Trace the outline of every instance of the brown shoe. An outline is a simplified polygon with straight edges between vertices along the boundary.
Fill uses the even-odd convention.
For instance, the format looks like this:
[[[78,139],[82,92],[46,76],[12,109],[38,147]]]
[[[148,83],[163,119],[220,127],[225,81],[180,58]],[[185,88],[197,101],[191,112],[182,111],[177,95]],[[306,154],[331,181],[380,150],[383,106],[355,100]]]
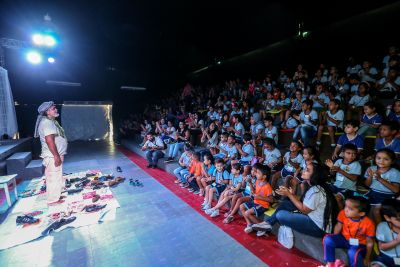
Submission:
[[[95,194],[92,198],[92,202],[94,203],[97,202],[100,198],[100,196],[96,194],[96,196]]]

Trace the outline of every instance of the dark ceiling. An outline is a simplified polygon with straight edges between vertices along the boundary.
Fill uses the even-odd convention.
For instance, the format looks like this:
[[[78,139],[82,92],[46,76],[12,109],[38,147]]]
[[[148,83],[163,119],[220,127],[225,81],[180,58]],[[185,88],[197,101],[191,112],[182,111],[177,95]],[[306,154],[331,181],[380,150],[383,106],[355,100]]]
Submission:
[[[49,13],[62,41],[60,59],[63,70],[58,72],[65,76],[80,77],[91,74],[96,80],[102,71],[111,67],[115,68],[115,77],[120,77],[125,82],[149,86],[156,86],[154,80],[159,80],[158,84],[181,81],[186,74],[211,63],[215,60],[223,60],[267,45],[296,34],[299,21],[303,21],[306,29],[312,29],[362,13],[396,1],[320,1],[319,6],[313,1],[248,1],[235,2],[223,0],[219,1],[150,1],[32,1],[8,0],[1,3],[0,20],[0,37],[7,37],[28,40],[30,33],[41,23],[44,14]],[[24,63],[9,62],[10,70],[20,68]]]

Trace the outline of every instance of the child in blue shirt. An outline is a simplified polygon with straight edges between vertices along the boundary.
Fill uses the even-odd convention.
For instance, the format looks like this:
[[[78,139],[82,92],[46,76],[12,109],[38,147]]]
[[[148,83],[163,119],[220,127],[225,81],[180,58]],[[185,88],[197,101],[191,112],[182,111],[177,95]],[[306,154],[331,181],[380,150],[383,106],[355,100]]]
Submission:
[[[226,153],[226,148],[228,144],[227,145],[227,141],[229,134],[227,132],[223,132],[220,136],[220,142],[219,142],[217,147],[219,151],[219,153],[213,155],[215,159],[220,158],[224,158],[226,156],[227,152]]]
[[[236,146],[237,150],[241,157],[239,161],[240,165],[244,168],[243,176],[245,176],[249,173],[251,166],[251,162],[253,158],[255,155],[255,149],[253,145],[251,143],[252,139],[250,134],[246,133],[243,138],[244,142],[243,146],[237,143]],[[232,161],[232,164],[237,162]]]
[[[358,150],[358,154],[360,155],[363,149],[364,145],[364,141],[363,137],[357,134],[357,133],[359,126],[359,122],[356,120],[349,120],[345,122],[344,134],[339,137],[337,144],[334,151],[332,155],[332,160],[334,160],[339,156],[340,156],[339,152],[341,151],[342,146],[348,143],[355,144]]]
[[[363,108],[364,112],[364,114],[362,117],[360,127],[357,134],[361,135],[365,134],[366,135],[376,135],[378,129],[382,122],[382,116],[377,113],[377,108],[375,103],[371,101],[365,104]]]
[[[338,159],[334,164],[332,160],[328,159],[324,163],[329,167],[332,174],[335,174],[335,179],[334,183],[330,186],[333,193],[337,194],[336,197],[338,201],[339,209],[343,208],[343,201],[345,197],[344,194],[348,191],[356,191],[356,183],[358,178],[362,172],[360,163],[356,160],[358,151],[356,146],[350,143],[348,143],[342,147],[343,159]]]
[[[379,255],[374,258],[372,262],[372,267],[380,267],[384,266],[391,267],[400,267],[400,200],[385,200],[382,204],[381,210],[381,214],[384,220],[378,224],[376,231],[376,238],[378,242],[380,252]]]
[[[378,151],[379,149],[386,148],[391,149],[396,154],[396,158],[399,159],[400,155],[400,139],[396,138],[399,128],[399,124],[396,122],[391,121],[387,121],[382,123],[379,129],[380,138],[376,139],[375,147],[375,151]]]
[[[199,195],[204,196],[206,186],[207,187],[212,180],[212,175],[215,171],[214,158],[211,154],[205,154],[203,157],[202,175],[196,178],[197,180],[198,185],[200,189]]]
[[[273,139],[269,138],[265,138],[263,141],[264,146],[263,153],[263,157],[262,159],[263,165],[267,165],[271,170],[278,170],[282,161],[282,156],[280,151],[276,147],[276,145]]]
[[[205,210],[211,208],[211,204],[213,199],[214,193],[216,193],[217,197],[225,190],[226,186],[229,182],[229,173],[225,170],[224,169],[225,165],[223,159],[217,159],[215,163],[215,168],[216,168],[213,174],[212,175],[212,179],[213,183],[205,188],[205,196],[204,201],[202,204],[202,209]]]
[[[368,168],[365,174],[365,185],[371,189],[367,194],[373,206],[373,213],[375,222],[378,223],[381,221],[380,210],[380,205],[384,200],[394,198],[397,193],[398,195],[400,188],[400,172],[396,169],[391,166],[395,163],[396,158],[395,153],[389,149],[385,148],[377,151],[375,158],[375,162],[376,166],[372,166]]]
[[[324,129],[327,128],[331,142],[331,147],[335,147],[336,146],[335,141],[335,133],[338,132],[342,131],[343,127],[344,113],[343,111],[339,109],[340,103],[340,101],[336,99],[332,99],[329,103],[328,110],[324,115],[324,117],[322,121],[322,123],[318,128],[318,132],[316,144],[321,145],[321,141],[322,134]]]
[[[313,105],[313,101],[309,99],[307,99],[303,101],[302,107],[302,111],[299,116],[295,115],[292,116],[297,120],[300,121],[300,125],[297,126],[294,132],[293,136],[293,140],[298,140],[299,134],[304,146],[305,146],[309,145],[310,141],[317,131],[317,127],[318,115],[316,111],[312,109]]]
[[[263,136],[268,138],[272,138],[275,142],[277,145],[278,141],[278,132],[277,127],[273,125],[273,122],[274,120],[272,116],[266,116],[264,119],[264,125],[265,127]]]
[[[399,123],[400,123],[400,99],[396,99],[393,104],[391,110],[387,116],[388,118],[388,120],[393,121]]]
[[[238,163],[234,163],[236,164],[232,164],[231,173],[230,172],[229,183],[221,194],[215,207],[205,210],[206,215],[207,214],[211,216],[209,217],[215,217],[219,216],[219,208],[223,207],[226,203],[232,199],[234,195],[240,192],[243,186],[244,182],[240,173],[241,169],[241,165]]]
[[[284,165],[281,171],[282,172],[277,172],[272,176],[271,181],[271,185],[274,190],[279,179],[280,178],[284,179],[286,185],[291,183],[291,179],[293,179],[294,174],[296,170],[300,167],[300,165],[303,161],[303,157],[300,153],[303,147],[298,141],[293,141],[290,145],[289,150],[290,151],[286,152],[283,158],[283,163]]]

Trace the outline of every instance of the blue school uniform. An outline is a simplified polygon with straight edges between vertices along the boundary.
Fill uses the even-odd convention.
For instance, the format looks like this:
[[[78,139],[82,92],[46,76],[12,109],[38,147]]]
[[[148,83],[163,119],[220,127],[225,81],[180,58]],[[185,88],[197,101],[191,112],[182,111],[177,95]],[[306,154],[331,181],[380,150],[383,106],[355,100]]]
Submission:
[[[376,114],[372,116],[367,116],[365,113],[363,116],[361,122],[372,125],[379,124],[383,123],[382,122],[382,118],[377,112]]]
[[[400,122],[400,115],[398,115],[392,111],[391,111],[388,116],[388,120],[391,121]]]
[[[271,151],[267,149],[264,149],[263,151],[265,158],[264,163],[262,164],[266,165],[271,164],[269,163],[276,162],[281,156],[281,152],[276,148],[275,148]]]
[[[290,152],[286,152],[284,156],[286,163],[283,168],[281,172],[281,176],[284,178],[287,176],[293,176],[293,175],[296,170],[289,162],[289,158],[292,162],[300,164],[304,161],[302,160],[304,160],[302,155],[300,153],[294,158],[290,158]]]
[[[361,166],[359,162],[358,161],[354,161],[349,164],[345,164],[343,163],[343,159],[338,159],[334,164],[334,166],[337,166],[348,174],[361,175]],[[333,185],[338,188],[341,189],[345,189],[349,190],[356,191],[356,181],[351,180],[346,177],[340,173],[338,172],[337,171],[335,181]]]
[[[245,156],[243,156],[240,161],[243,162],[247,162],[249,163],[252,159],[254,156],[254,148],[252,144],[245,144],[242,146],[242,150],[249,155]],[[246,165],[248,165],[247,163]]]
[[[372,182],[370,186],[370,190],[367,195],[370,199],[371,205],[378,205],[382,203],[385,199],[389,199],[394,197],[396,195],[391,190],[386,187],[376,179],[372,179]],[[393,183],[400,184],[400,171],[394,168],[392,168],[387,171],[380,176],[391,183]],[[375,172],[376,172],[377,168],[377,166],[368,167]],[[367,178],[369,177],[368,170],[367,170],[364,177]]]
[[[232,185],[233,187],[237,187],[237,185],[242,183],[243,179],[241,174],[239,174],[236,178],[231,172],[230,177],[231,182],[232,180]]]
[[[386,144],[383,138],[378,138],[375,145],[375,149],[376,151],[380,149],[385,148],[389,149],[396,153],[400,153],[400,139],[396,138],[393,139],[390,143]]]
[[[278,132],[277,127],[273,126],[272,129],[266,128],[264,130],[265,137],[271,138],[276,142],[274,143],[278,143]]]
[[[229,173],[225,170],[221,172],[218,172],[215,168],[213,175],[211,176],[215,177],[215,181],[211,186],[216,189],[216,195],[218,196],[225,190],[226,186],[223,181],[226,180],[228,180],[229,182],[230,178]]]
[[[353,139],[349,139],[347,135],[348,134],[344,134],[340,136],[337,143],[338,145],[342,146],[349,143],[356,145],[358,149],[363,149],[364,144],[364,140],[362,136],[357,134],[356,135]]]

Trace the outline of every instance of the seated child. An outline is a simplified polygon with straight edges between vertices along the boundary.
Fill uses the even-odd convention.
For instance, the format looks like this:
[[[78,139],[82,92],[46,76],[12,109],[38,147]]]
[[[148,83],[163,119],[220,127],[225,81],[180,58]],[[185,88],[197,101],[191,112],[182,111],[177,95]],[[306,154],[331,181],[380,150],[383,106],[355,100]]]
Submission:
[[[214,194],[215,193],[217,197],[219,197],[221,193],[225,190],[226,186],[229,182],[229,173],[225,170],[224,169],[225,165],[223,159],[217,159],[215,163],[215,170],[213,174],[212,175],[212,182],[214,182],[210,185],[207,185],[205,189],[205,196],[204,201],[202,204],[202,210],[206,210],[211,208],[211,206]]]
[[[362,150],[364,145],[364,141],[363,137],[357,134],[357,131],[359,126],[359,122],[355,120],[349,120],[345,122],[344,134],[339,137],[337,144],[334,151],[332,155],[332,160],[334,160],[340,156],[342,155],[338,153],[341,151],[342,146],[348,143],[355,144],[358,150],[358,155],[361,155]]]
[[[217,148],[219,149],[219,153],[217,154],[213,154],[213,155],[215,159],[219,158],[223,158],[227,156],[226,148],[228,144],[227,145],[227,141],[229,134],[227,132],[223,132],[220,136],[220,142],[218,144]]]
[[[251,162],[256,153],[255,154],[255,149],[253,145],[251,143],[252,139],[250,134],[246,133],[243,138],[244,142],[243,146],[237,143],[236,146],[237,150],[239,153],[241,157],[239,161],[240,165],[244,168],[243,176],[245,176],[249,173],[251,166]],[[232,161],[232,164],[238,162],[236,161]]]
[[[398,195],[400,188],[400,172],[396,169],[391,166],[395,163],[396,158],[395,153],[389,149],[385,148],[377,151],[375,158],[375,162],[376,166],[372,166],[368,168],[365,174],[365,185],[371,188],[367,194],[373,207],[372,210],[374,217],[375,222],[378,223],[381,221],[380,211],[380,205],[384,200],[394,198],[397,193]]]
[[[254,184],[256,180],[255,174],[257,166],[261,165],[259,164],[261,163],[255,163],[251,169],[251,173],[245,177],[243,175],[243,185],[245,186],[244,190],[240,193],[233,195],[231,202],[230,210],[224,215],[225,219],[224,219],[223,223],[227,224],[233,221],[234,219],[234,215],[239,211],[241,203],[245,203],[251,200],[250,193],[251,195],[250,183]]]
[[[302,90],[298,89],[297,89],[291,99],[291,105],[290,109],[287,110],[285,116],[285,121],[287,121],[292,114],[294,114],[298,115],[301,113],[302,109],[302,103],[305,99],[303,96]]]
[[[251,196],[251,201],[249,201],[240,205],[240,210],[247,224],[246,228],[243,230],[247,233],[253,232],[252,224],[256,224],[262,222],[261,218],[262,218],[265,211],[267,211],[273,201],[273,196],[272,198],[273,191],[271,186],[268,182],[268,177],[270,173],[269,168],[260,164],[254,164],[256,180],[255,186],[251,183],[249,183],[251,191],[250,198]],[[263,231],[260,231],[256,233],[258,236],[262,236],[267,232]],[[252,178],[247,178],[248,182]]]
[[[378,224],[376,232],[376,238],[378,241],[380,253],[374,259],[371,266],[374,267],[400,267],[400,200],[385,200],[382,204],[381,210],[381,214],[384,221]]]
[[[369,208],[369,203],[363,196],[352,196],[346,199],[345,208],[339,213],[333,235],[327,234],[323,239],[324,251],[324,259],[328,264],[329,267],[334,266],[335,258],[335,248],[344,248],[348,250],[348,254],[350,265],[352,267],[362,267],[363,265],[370,266],[371,254],[373,249],[375,233],[375,225],[371,219],[367,215]]]
[[[227,142],[227,146],[225,148],[226,154],[224,158],[223,159],[227,166],[230,166],[232,160],[236,160],[238,156],[238,152],[236,147],[235,144],[236,140],[234,136],[229,134]]]
[[[361,174],[361,167],[360,163],[356,160],[357,156],[358,148],[353,144],[349,143],[342,146],[343,159],[339,159],[334,163],[329,159],[326,160],[325,163],[330,169],[331,173],[335,175],[335,179],[334,183],[330,186],[333,193],[336,194],[336,198],[338,201],[339,209],[343,208],[343,201],[345,197],[343,194],[348,190],[356,192],[356,183],[358,178]]]
[[[391,109],[389,113],[387,116],[388,120],[393,121],[399,123],[400,123],[400,99],[395,99]]]
[[[289,148],[289,151],[285,153],[285,154],[283,158],[283,163],[284,165],[281,171],[274,174],[273,173],[271,184],[272,188],[276,188],[277,183],[279,179],[280,178],[284,179],[285,184],[289,184],[291,179],[293,178],[295,172],[300,166],[303,160],[301,153],[300,153],[303,147],[302,146],[298,141],[292,141]]]
[[[211,217],[215,217],[219,216],[219,208],[223,207],[226,203],[232,199],[234,195],[240,193],[243,186],[244,182],[240,173],[241,169],[241,165],[238,163],[236,163],[232,165],[231,172],[229,180],[229,183],[224,190],[218,200],[218,202],[215,207],[205,210],[205,213],[211,216]]]
[[[275,142],[277,145],[278,141],[278,131],[276,126],[273,126],[273,122],[274,120],[272,116],[266,116],[264,119],[264,124],[265,128],[264,130],[263,137],[272,138]]]
[[[396,122],[391,121],[387,121],[382,123],[379,129],[379,133],[380,137],[376,139],[375,147],[375,151],[379,151],[378,150],[383,148],[387,148],[391,150],[396,153],[396,158],[399,159],[400,157],[400,139],[396,137],[399,131],[399,124]]]
[[[213,156],[209,154],[205,154],[203,157],[202,174],[202,175],[197,178],[197,183],[200,189],[199,191],[199,195],[204,196],[205,190],[206,187],[211,183],[212,179],[212,174],[214,173],[215,169],[214,162],[214,158]]]
[[[276,147],[276,145],[273,139],[269,138],[265,138],[263,141],[264,145],[262,163],[263,161],[263,165],[267,165],[270,169],[275,170],[279,170],[280,165],[282,162],[282,156],[280,151]]]
[[[318,113],[314,110],[312,109],[313,105],[313,101],[309,99],[307,99],[303,101],[302,107],[302,111],[299,116],[295,115],[292,116],[297,120],[300,121],[300,125],[297,126],[293,135],[293,140],[298,140],[299,135],[301,139],[304,146],[308,146],[310,141],[317,131],[317,129]]]
[[[186,182],[182,187],[188,187],[189,192],[196,192],[197,195],[199,193],[197,192],[199,189],[196,182],[198,177],[201,176],[202,172],[202,162],[200,162],[200,153],[196,152],[194,152],[193,154],[192,152],[192,157],[191,162],[189,167],[189,171],[188,173],[184,175],[184,180],[185,178]]]
[[[340,100],[334,99],[329,102],[328,109],[328,110],[324,115],[324,119],[323,117],[322,123],[318,128],[317,140],[316,143],[317,145],[321,145],[321,139],[323,131],[327,128],[331,142],[331,147],[335,147],[336,146],[335,137],[335,133],[337,132],[341,132],[343,128],[344,113],[343,111],[339,109],[340,104]]]
[[[359,119],[361,116],[363,108],[364,105],[372,99],[368,93],[369,84],[363,82],[359,85],[357,90],[358,94],[353,95],[350,100],[348,104],[350,105],[347,111],[347,115],[346,116],[347,120],[354,119]],[[355,113],[354,115],[352,114]]]
[[[181,155],[178,162],[179,166],[178,168],[174,169],[174,171],[173,172],[177,179],[175,182],[176,184],[185,182],[184,181],[184,175],[188,173],[189,172],[187,168],[188,168],[190,164],[193,151],[189,143],[186,143],[184,147],[184,151]]]
[[[300,190],[301,190],[299,195],[302,196],[306,190],[304,181],[301,177],[301,172],[307,168],[307,165],[315,163],[319,163],[319,158],[320,158],[318,150],[313,146],[306,146],[308,147],[304,147],[302,154],[303,159],[300,165],[296,170],[293,176],[293,179],[287,179],[286,183],[286,187],[288,188],[292,188],[293,192],[297,192],[297,187],[300,183]]]
[[[357,133],[360,135],[375,135],[377,134],[377,130],[381,124],[382,122],[382,116],[377,113],[377,107],[375,103],[370,101],[365,104],[363,109],[364,113],[362,117],[360,127]]]

